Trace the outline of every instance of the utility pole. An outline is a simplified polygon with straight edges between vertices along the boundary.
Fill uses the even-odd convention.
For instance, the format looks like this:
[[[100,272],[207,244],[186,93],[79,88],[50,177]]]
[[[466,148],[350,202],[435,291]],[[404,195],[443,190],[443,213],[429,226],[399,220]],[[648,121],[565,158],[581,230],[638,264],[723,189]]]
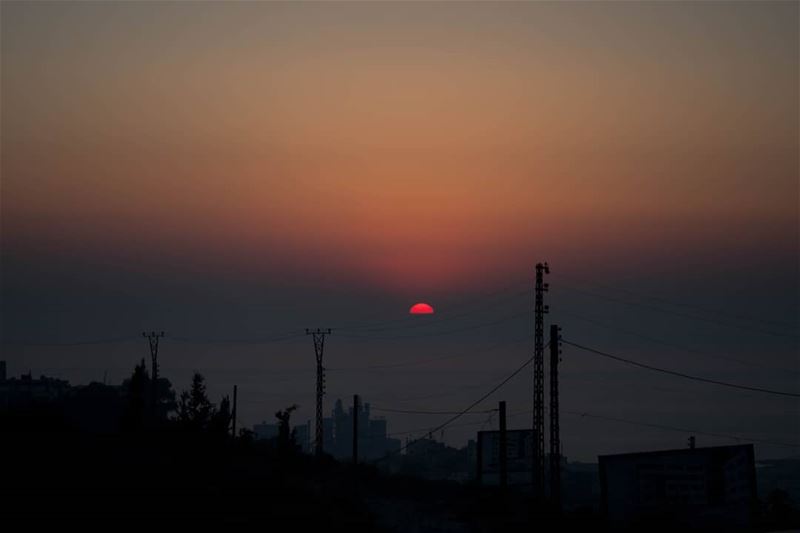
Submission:
[[[315,454],[320,457],[323,453],[323,442],[324,438],[323,425],[323,405],[322,405],[325,387],[323,360],[324,344],[326,335],[333,333],[330,328],[324,330],[317,327],[317,330],[306,329],[306,334],[313,336],[316,360],[316,420],[315,443]]]
[[[476,451],[476,480],[479,486],[482,484],[482,472],[483,468],[482,459],[483,448],[482,441],[482,433],[483,432],[479,431],[477,436]]]
[[[561,457],[559,415],[558,366],[561,352],[560,327],[556,325],[550,325],[550,352],[550,476],[550,496],[556,511],[561,511]]]
[[[232,437],[235,438],[236,436],[236,430],[237,408],[237,385],[234,385],[233,392],[233,402],[231,415],[232,419]]]
[[[142,332],[143,337],[148,339],[151,356],[151,407],[153,421],[159,416],[158,409],[158,357],[159,339],[164,337],[165,334],[162,330],[158,335],[155,331],[151,331],[149,334]]]
[[[352,459],[354,466],[358,464],[358,427],[359,401],[359,397],[356,393],[353,398],[353,430]]]
[[[507,438],[506,415],[506,401],[500,401],[499,406],[499,481],[501,489],[507,489]]]
[[[534,348],[534,386],[533,409],[533,425],[534,447],[533,454],[532,483],[534,495],[539,498],[545,498],[545,455],[544,432],[544,363],[543,359],[544,339],[544,314],[550,310],[543,302],[543,295],[550,287],[542,281],[544,274],[549,274],[549,265],[545,263],[536,263],[535,272],[535,315]]]

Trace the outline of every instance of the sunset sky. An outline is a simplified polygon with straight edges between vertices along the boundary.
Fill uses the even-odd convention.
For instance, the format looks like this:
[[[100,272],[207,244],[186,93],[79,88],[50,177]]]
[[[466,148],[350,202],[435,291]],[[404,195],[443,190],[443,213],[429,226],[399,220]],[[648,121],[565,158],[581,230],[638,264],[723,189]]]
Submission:
[[[797,2],[443,2],[439,3],[117,2],[2,2],[2,350],[12,376],[31,371],[79,382],[124,380],[140,357],[150,357],[141,330],[163,329],[162,372],[181,390],[195,369],[205,374],[214,400],[239,384],[241,425],[273,420],[275,410],[298,402],[297,423],[313,417],[314,357],[312,340],[301,334],[281,342],[255,343],[317,327],[336,328],[326,346],[329,391],[325,410],[356,393],[379,408],[462,409],[520,365],[532,352],[533,265],[546,260],[551,264],[548,322],[561,324],[567,339],[658,366],[738,383],[798,392],[798,266],[800,9]],[[800,401],[723,389],[620,365],[565,346],[561,389],[563,409],[798,445]],[[565,414],[561,422],[567,457],[591,461],[599,454],[683,446],[685,435]],[[506,399],[511,413],[531,408],[531,369],[482,406]],[[396,433],[435,425],[441,418],[385,414]],[[481,425],[447,429],[445,440],[461,446]],[[757,454],[778,457],[800,453],[800,448],[761,444]],[[409,317],[408,307],[426,300],[438,311],[433,317]],[[121,342],[67,347],[62,344],[105,339]],[[697,435],[702,446],[734,442]],[[511,428],[531,424],[526,414],[511,420]]]

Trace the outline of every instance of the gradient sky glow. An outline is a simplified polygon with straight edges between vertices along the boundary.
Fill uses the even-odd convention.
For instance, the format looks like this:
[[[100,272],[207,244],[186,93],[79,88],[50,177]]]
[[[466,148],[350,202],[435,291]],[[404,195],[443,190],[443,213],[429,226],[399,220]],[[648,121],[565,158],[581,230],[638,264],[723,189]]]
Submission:
[[[800,389],[798,355],[799,8],[797,2],[604,2],[540,3],[2,2],[2,335],[10,372],[57,373],[78,384],[103,376],[118,383],[147,352],[145,343],[64,350],[15,344],[115,337],[157,327],[177,337],[239,339],[351,322],[402,319],[415,301],[429,301],[441,315],[459,314],[459,302],[489,298],[503,288],[532,279],[533,264],[546,259],[553,267],[550,317],[587,344],[647,359],[654,364],[795,391]],[[532,332],[531,316],[458,334],[408,340],[331,337],[329,366],[347,368],[464,353],[467,358],[372,375],[331,371],[329,403],[356,393],[383,406],[440,392],[443,380],[462,392],[416,405],[459,408],[483,390],[476,386],[512,371],[531,349],[528,342],[485,361],[478,350]],[[672,381],[565,351],[564,405],[642,420],[667,417],[674,424],[798,443],[798,402],[740,395]],[[268,418],[279,408],[297,401],[299,421],[313,416],[313,353],[310,339],[300,338],[281,346],[173,344],[164,343],[164,371],[180,389],[195,369],[205,372],[216,395],[239,383],[246,425]],[[563,422],[567,454],[587,460],[599,453],[684,445],[682,436],[616,426],[611,433],[569,418]],[[723,311],[733,328],[623,306],[569,288],[643,302],[608,286]],[[710,354],[710,359],[605,331],[561,313],[567,310]],[[532,306],[529,295],[452,322],[454,328],[499,320]],[[776,324],[777,335],[735,330],[743,314]],[[522,381],[507,392],[511,412],[529,407],[529,383]],[[432,421],[390,416],[390,428],[399,431],[431,425]],[[448,442],[463,443],[475,427],[447,433]],[[758,453],[780,457],[799,450],[763,447]],[[750,361],[739,366],[712,356]]]

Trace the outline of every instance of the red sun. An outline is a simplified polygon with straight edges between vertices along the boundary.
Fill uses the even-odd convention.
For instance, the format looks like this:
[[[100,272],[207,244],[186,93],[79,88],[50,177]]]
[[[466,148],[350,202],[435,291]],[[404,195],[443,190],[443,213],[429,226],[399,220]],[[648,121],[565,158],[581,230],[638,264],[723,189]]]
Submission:
[[[409,314],[433,314],[434,310],[432,306],[426,303],[415,303],[410,309]]]

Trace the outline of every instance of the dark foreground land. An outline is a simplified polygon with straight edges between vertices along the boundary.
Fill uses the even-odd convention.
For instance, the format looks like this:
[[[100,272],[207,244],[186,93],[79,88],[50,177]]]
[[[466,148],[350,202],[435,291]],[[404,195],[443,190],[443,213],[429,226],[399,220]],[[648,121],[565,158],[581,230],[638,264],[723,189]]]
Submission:
[[[463,484],[390,476],[369,465],[355,468],[326,457],[319,459],[261,441],[192,432],[174,425],[133,432],[85,432],[71,428],[52,413],[0,415],[3,456],[0,510],[4,522],[24,522],[72,520],[114,524],[131,521],[247,525],[303,531],[316,525],[353,531],[529,531],[533,523],[598,529],[598,516],[550,516],[545,510],[534,508],[526,496]]]
[[[527,494],[465,483],[439,482],[387,474],[370,465],[353,466],[325,456],[318,458],[300,453],[290,442],[256,441],[244,434],[232,439],[229,432],[199,431],[170,420],[155,427],[125,426],[88,431],[64,417],[59,409],[49,408],[0,412],[0,448],[3,452],[0,473],[0,515],[3,523],[70,521],[121,524],[126,522],[250,526],[273,530],[307,531],[309,527],[323,527],[352,531],[444,532],[537,531],[610,531],[602,516],[590,510],[557,513],[532,501]],[[787,530],[799,525],[797,513],[788,507],[758,518],[753,531]],[[686,527],[663,516],[626,528],[632,531],[686,531]]]

